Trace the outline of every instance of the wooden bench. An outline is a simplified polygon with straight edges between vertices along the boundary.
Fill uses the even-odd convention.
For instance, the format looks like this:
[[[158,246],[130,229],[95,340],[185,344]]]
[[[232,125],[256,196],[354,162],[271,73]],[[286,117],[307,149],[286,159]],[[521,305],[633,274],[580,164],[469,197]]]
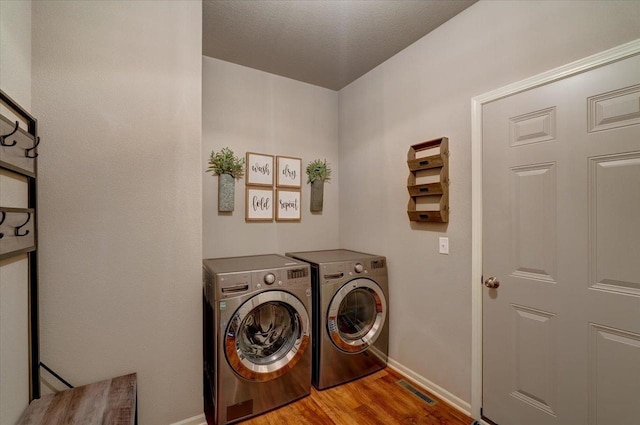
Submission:
[[[22,416],[17,425],[56,425],[60,424],[79,425],[133,425],[137,423],[137,375],[134,373],[123,376],[47,395],[32,401]]]

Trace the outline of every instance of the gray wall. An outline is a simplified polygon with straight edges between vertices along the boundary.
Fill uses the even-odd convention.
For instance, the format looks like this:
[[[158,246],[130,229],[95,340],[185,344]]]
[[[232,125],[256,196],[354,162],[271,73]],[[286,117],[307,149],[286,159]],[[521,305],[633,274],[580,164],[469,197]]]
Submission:
[[[76,386],[131,372],[138,372],[138,403],[140,424],[169,424],[202,412],[201,357],[201,260],[202,256],[201,193],[201,22],[202,5],[198,2],[123,2],[47,1],[33,3],[33,113],[38,117],[41,132],[39,214],[42,360]]]
[[[236,181],[235,210],[232,214],[217,212],[218,177],[208,173],[203,177],[203,254],[205,258],[272,253],[284,254],[288,250],[332,249],[338,247],[339,217],[338,101],[337,92],[215,59],[203,57],[203,115],[202,172],[206,170],[210,153],[228,146],[239,156],[244,157],[246,151],[302,158],[302,218],[300,222],[245,223],[245,189],[246,177]],[[324,211],[319,214],[309,212],[310,185],[306,184],[304,169],[309,162],[318,158],[327,160],[333,168],[331,181],[325,185]]]
[[[31,1],[11,2],[3,0],[0,4],[0,88],[8,94],[23,107],[27,110],[31,110],[31,18]]]
[[[483,93],[640,37],[640,2],[481,2],[476,4],[355,82],[340,92],[340,245],[387,255],[390,273],[390,357],[401,367],[423,381],[450,392],[453,400],[467,409],[471,394],[471,121],[470,98]],[[406,187],[408,173],[406,157],[410,144],[446,135],[450,142],[450,222],[446,225],[412,225],[405,214],[408,198]],[[438,239],[441,235],[450,238],[450,255],[438,255]]]
[[[29,349],[28,326],[29,322],[28,297],[29,280],[28,259],[25,254],[0,261],[0,424],[12,424],[16,422],[29,402]],[[31,107],[31,1],[14,2],[0,1],[0,88],[28,111]],[[28,186],[27,179],[3,169],[0,173],[0,206],[28,208]],[[15,118],[6,107],[0,106],[0,113],[11,119]]]

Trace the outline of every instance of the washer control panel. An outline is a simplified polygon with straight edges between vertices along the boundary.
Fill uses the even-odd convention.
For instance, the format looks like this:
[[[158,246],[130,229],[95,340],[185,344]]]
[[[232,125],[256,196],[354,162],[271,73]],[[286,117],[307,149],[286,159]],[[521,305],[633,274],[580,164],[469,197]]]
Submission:
[[[217,275],[217,292],[216,296],[221,299],[238,296],[256,291],[263,290],[289,287],[310,286],[310,269],[308,265],[301,265],[296,267],[255,271],[239,273],[221,274]],[[211,292],[211,283],[209,286]]]
[[[285,256],[274,254],[239,257],[215,258],[203,260],[203,287],[205,296],[209,299],[220,300],[249,296],[261,292],[283,290],[291,292],[300,290],[304,291],[311,286],[311,275],[310,266],[304,262],[300,262]]]
[[[310,272],[308,266],[304,265],[299,267],[283,269],[260,271],[253,272],[253,278],[252,280],[257,290],[263,289],[281,287],[289,287],[295,285],[310,285]]]

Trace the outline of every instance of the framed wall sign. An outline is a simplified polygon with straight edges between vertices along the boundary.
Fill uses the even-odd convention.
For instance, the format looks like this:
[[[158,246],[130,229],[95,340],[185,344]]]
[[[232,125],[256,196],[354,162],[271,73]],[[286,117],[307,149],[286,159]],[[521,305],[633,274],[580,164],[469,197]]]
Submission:
[[[277,187],[301,188],[301,158],[288,157],[284,156],[277,156],[276,159],[277,166],[276,167],[277,172],[276,183]]]
[[[276,189],[276,221],[301,221],[301,191],[298,189]]]
[[[245,216],[245,221],[273,221],[274,213],[274,205],[273,198],[274,194],[272,188],[258,187],[253,187],[247,186],[246,189]]]
[[[271,155],[247,152],[246,157],[246,185],[267,186],[273,186],[274,182],[274,156]]]

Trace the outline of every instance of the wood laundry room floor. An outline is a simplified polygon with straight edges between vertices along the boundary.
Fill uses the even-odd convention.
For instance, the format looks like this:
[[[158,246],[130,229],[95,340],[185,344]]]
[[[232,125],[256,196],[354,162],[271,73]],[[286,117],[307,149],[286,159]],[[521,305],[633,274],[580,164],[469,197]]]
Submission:
[[[355,381],[322,391],[318,391],[312,388],[310,396],[275,410],[240,423],[244,425],[388,425],[392,424],[449,425],[471,425],[473,419],[455,409],[389,368]],[[405,380],[437,402],[433,407],[396,383],[400,380]]]

